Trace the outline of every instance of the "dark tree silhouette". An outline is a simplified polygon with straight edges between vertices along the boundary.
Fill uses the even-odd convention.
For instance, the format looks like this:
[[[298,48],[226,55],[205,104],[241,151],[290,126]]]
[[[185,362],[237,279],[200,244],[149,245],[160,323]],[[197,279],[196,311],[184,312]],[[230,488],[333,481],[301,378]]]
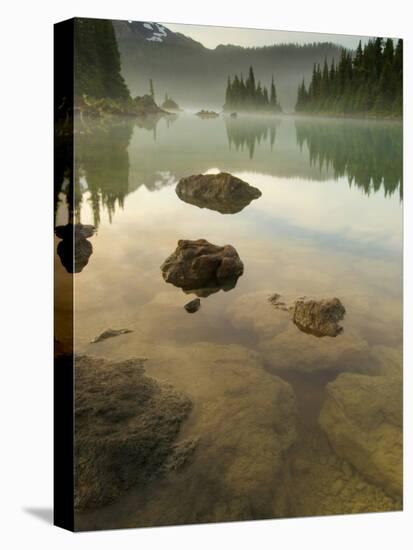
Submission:
[[[268,90],[265,86],[262,86],[260,81],[256,82],[252,65],[249,70],[247,79],[244,81],[243,75],[235,75],[232,81],[230,77],[228,77],[225,95],[225,100],[224,111],[236,110],[243,111],[262,110],[276,112],[281,112],[281,108],[278,102],[277,97],[276,89],[273,76],[271,81],[270,96]]]
[[[332,62],[329,69],[326,58],[322,70],[319,64],[314,64],[311,80],[307,89],[304,81],[298,86],[296,108],[296,112],[367,114],[402,115],[402,60],[403,52],[402,39],[398,41],[395,49],[393,39],[388,39],[384,42],[382,38],[377,38],[369,41],[363,48],[360,41],[355,54],[343,49],[337,66]]]

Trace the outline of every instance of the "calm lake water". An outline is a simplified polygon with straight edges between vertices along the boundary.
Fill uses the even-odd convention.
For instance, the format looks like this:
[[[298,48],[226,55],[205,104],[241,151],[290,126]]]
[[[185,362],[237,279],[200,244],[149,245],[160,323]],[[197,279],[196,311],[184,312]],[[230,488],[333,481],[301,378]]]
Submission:
[[[402,326],[402,127],[399,123],[348,120],[251,117],[200,119],[190,113],[154,120],[91,125],[76,136],[77,204],[75,221],[96,226],[96,234],[88,240],[94,248],[86,266],[75,277],[75,351],[110,358],[147,357],[147,374],[170,383],[193,398],[194,408],[181,436],[199,436],[199,445],[192,463],[181,472],[128,493],[104,509],[78,514],[77,521],[81,529],[229,520],[401,509],[401,502],[335,453],[317,421],[325,398],[325,386],[343,372],[385,376],[401,366]],[[182,307],[195,296],[164,282],[159,266],[175,250],[178,240],[204,238],[217,245],[234,245],[245,267],[234,289],[201,299],[201,310],[191,315]],[[227,171],[260,189],[263,195],[237,214],[223,214],[180,201],[174,189],[181,176]],[[285,312],[275,310],[266,298],[277,291],[288,301],[300,296],[339,297],[346,309],[342,334],[335,338],[318,338],[298,331]],[[272,417],[280,408],[272,402],[283,381],[291,385],[295,395],[297,414],[289,443],[281,441]],[[134,332],[91,345],[89,341],[108,328],[128,328]],[[63,205],[59,205],[56,219],[66,223]]]

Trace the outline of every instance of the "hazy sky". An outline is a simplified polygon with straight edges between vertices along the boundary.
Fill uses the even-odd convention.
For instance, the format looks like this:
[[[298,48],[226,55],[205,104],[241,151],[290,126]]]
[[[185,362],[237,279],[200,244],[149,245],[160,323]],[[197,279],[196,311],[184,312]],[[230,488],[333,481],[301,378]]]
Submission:
[[[368,38],[354,35],[347,35],[327,34],[296,32],[248,29],[225,27],[219,27],[165,23],[166,27],[175,32],[179,32],[200,42],[207,48],[214,48],[220,44],[233,44],[247,47],[252,46],[260,46],[284,43],[297,43],[302,44],[312,42],[322,42],[329,41],[350,48],[355,48],[360,40],[364,43]]]

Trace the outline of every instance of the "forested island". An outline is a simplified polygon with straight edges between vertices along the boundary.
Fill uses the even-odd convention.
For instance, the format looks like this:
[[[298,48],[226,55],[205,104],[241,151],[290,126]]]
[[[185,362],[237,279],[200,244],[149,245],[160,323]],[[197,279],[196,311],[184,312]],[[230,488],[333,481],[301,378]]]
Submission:
[[[164,109],[171,111],[180,111],[182,110],[176,102],[171,97],[170,98],[166,92],[164,101],[161,106]]]
[[[322,69],[320,64],[314,64],[311,80],[307,89],[304,79],[298,89],[296,108],[297,113],[348,114],[354,114],[398,117],[402,115],[402,103],[403,81],[402,77],[403,63],[403,47],[400,38],[395,47],[393,39],[389,38],[384,43],[382,38],[376,38],[367,42],[363,47],[360,41],[355,53],[343,49],[338,64],[333,60],[329,66],[326,58]]]
[[[278,102],[276,89],[274,81],[274,77],[272,77],[270,89],[270,94],[266,87],[261,85],[260,81],[256,82],[253,67],[250,66],[248,76],[245,81],[242,74],[238,77],[237,73],[231,81],[230,75],[228,78],[225,98],[224,111],[248,111],[257,110],[277,112],[281,112],[281,107]]]

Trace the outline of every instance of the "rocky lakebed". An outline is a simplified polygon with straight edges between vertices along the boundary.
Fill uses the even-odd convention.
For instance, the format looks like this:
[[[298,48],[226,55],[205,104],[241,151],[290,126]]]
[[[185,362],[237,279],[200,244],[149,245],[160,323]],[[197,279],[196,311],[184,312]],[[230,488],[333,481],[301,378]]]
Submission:
[[[250,342],[212,342],[191,338],[206,306],[219,295],[235,289],[244,275],[245,262],[235,243],[215,243],[203,238],[180,239],[161,264],[159,273],[169,290],[146,302],[130,322],[112,317],[110,326],[84,340],[75,359],[76,522],[80,529],[158,525],[395,510],[402,508],[402,372],[401,349],[384,343],[369,344],[360,330],[347,323],[354,302],[344,295],[316,294],[301,285],[298,293],[285,288],[246,289],[227,305],[223,304],[221,312],[231,333],[252,335]],[[185,204],[227,215],[235,215],[263,195],[261,191],[229,173],[186,176],[177,183],[175,193]],[[62,243],[75,241],[85,248],[95,230],[90,226],[56,232]],[[180,326],[172,322],[180,312]],[[59,256],[66,254],[60,245]],[[212,113],[197,114],[209,118]],[[162,339],[157,338],[162,325]]]

